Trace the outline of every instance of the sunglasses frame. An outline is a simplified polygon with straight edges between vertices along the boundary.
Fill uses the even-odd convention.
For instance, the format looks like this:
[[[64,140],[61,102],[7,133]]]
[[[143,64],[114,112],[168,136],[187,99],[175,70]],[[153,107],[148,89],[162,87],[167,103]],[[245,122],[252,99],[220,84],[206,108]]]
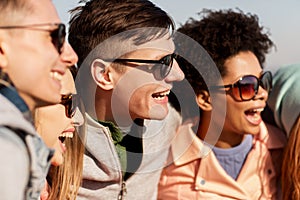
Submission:
[[[38,24],[20,25],[4,26],[0,26],[0,29],[28,29],[38,31],[45,31],[50,32],[50,35],[52,39],[52,42],[54,46],[60,55],[62,52],[62,48],[64,44],[66,35],[66,29],[65,24],[61,23],[44,23],[42,24]],[[57,28],[52,30],[40,28],[42,26],[57,26]]]
[[[272,73],[269,71],[265,71],[258,79],[256,76],[252,75],[246,75],[240,78],[239,79],[239,80],[232,84],[223,85],[219,86],[214,86],[210,87],[213,89],[218,88],[228,88],[230,89],[226,91],[228,92],[230,91],[234,88],[238,88],[239,94],[240,99],[243,101],[249,101],[253,99],[254,99],[258,92],[260,85],[264,89],[269,93],[271,92],[272,88]],[[251,84],[253,85],[254,93],[252,97],[250,98],[243,98],[241,84],[242,86],[241,81],[247,77],[250,77],[257,81],[257,84]],[[265,88],[264,82],[262,80],[265,76],[269,77],[269,81],[268,79],[269,84],[269,88]]]
[[[77,108],[73,106],[73,102],[76,97],[76,94],[65,94],[61,95],[61,100],[60,104],[62,104],[65,108],[65,113],[66,117],[71,118],[75,115],[76,109]]]
[[[111,62],[124,64],[130,62],[135,63],[154,64],[156,64],[149,68],[150,72],[154,72],[155,78],[159,80],[163,80],[166,76],[167,77],[171,70],[173,65],[173,60],[177,58],[178,56],[177,54],[173,53],[162,57],[161,59],[157,60],[138,59],[123,58],[113,59],[106,59],[106,61]],[[155,73],[155,69],[156,71],[158,68],[160,69],[159,74]],[[159,66],[157,65],[163,65],[163,67]]]

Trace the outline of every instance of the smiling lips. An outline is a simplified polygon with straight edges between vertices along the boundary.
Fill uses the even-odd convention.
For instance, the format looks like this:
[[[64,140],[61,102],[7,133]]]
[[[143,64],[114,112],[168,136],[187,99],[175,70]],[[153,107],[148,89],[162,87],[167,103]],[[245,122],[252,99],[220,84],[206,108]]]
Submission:
[[[64,142],[66,138],[73,138],[73,132],[65,132],[61,134],[58,136],[58,139],[63,143]]]
[[[152,97],[157,101],[161,101],[165,100],[168,95],[169,95],[170,91],[171,90],[166,90],[168,91],[160,92],[152,94]]]
[[[50,77],[56,80],[61,81],[62,79],[62,77],[63,75],[57,72],[51,72],[50,75]]]
[[[66,138],[71,138],[69,139],[73,138],[74,133],[75,129],[73,128],[74,129],[67,130],[62,133],[58,136],[58,138],[60,142],[60,146],[62,150],[63,153],[64,151],[65,153],[66,149],[64,142]]]

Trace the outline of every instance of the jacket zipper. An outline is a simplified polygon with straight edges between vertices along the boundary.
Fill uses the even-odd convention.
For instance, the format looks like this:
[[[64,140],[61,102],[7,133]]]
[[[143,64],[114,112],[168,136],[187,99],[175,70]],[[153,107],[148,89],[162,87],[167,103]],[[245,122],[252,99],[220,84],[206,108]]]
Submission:
[[[123,179],[123,176],[121,172],[122,181],[121,182],[121,189],[118,196],[118,200],[124,200],[124,197],[127,193],[126,183]],[[108,134],[109,137],[111,142],[113,142],[113,141],[110,130],[108,129],[110,128],[105,127],[106,130],[105,133]]]
[[[124,200],[124,197],[127,193],[126,182],[123,180],[121,185],[121,189],[118,196],[118,200]]]

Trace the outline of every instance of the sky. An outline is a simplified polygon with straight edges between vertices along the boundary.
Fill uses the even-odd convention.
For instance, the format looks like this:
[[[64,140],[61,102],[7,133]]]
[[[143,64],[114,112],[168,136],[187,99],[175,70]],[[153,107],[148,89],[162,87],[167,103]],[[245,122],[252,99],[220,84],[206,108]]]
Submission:
[[[276,49],[273,49],[266,59],[266,68],[272,71],[278,70],[278,67],[284,66],[289,64],[300,63],[300,1],[298,0],[218,0],[150,0],[155,4],[163,9],[172,17],[176,24],[177,28],[182,24],[186,22],[190,17],[197,18],[197,13],[206,8],[215,10],[233,8],[233,9],[238,8],[245,12],[255,14],[259,17],[260,23],[262,25],[270,32],[271,38],[276,45]],[[78,3],[79,0],[53,0],[62,21],[67,24],[69,20],[68,10],[75,7]]]

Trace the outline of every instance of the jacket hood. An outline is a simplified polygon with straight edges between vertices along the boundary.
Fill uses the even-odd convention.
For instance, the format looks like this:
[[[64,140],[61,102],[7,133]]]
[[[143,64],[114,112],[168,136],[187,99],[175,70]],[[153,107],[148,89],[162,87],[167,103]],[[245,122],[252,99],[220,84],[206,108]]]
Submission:
[[[0,120],[0,126],[8,126],[14,128],[21,129],[31,134],[35,133],[36,132],[32,123],[27,119],[26,118],[26,114],[30,115],[28,114],[30,113],[24,113],[20,112],[18,108],[7,99],[7,98],[0,94]]]

